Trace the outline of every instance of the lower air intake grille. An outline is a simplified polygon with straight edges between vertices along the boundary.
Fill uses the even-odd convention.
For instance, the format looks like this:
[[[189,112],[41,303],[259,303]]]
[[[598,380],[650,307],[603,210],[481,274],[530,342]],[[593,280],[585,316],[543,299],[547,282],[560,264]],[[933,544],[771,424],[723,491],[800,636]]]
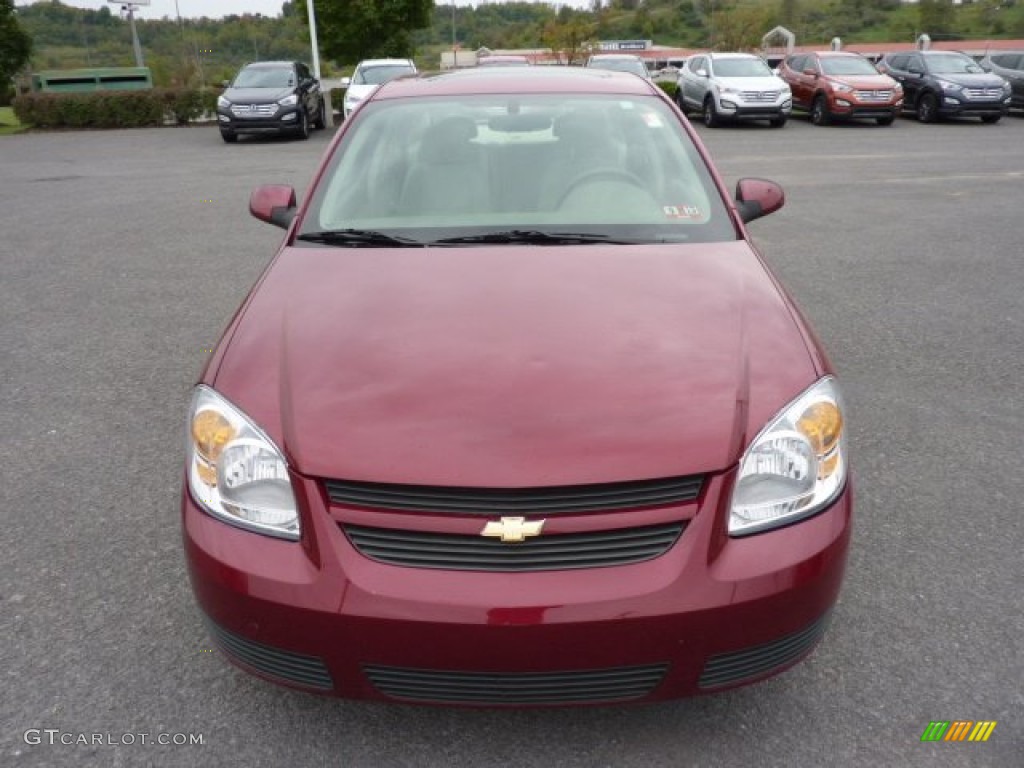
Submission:
[[[334,687],[332,679],[323,661],[317,657],[302,655],[254,642],[228,631],[208,620],[207,627],[214,642],[223,653],[258,672],[281,681],[321,690],[330,690]]]
[[[515,515],[570,513],[671,505],[695,500],[699,496],[703,482],[703,475],[611,483],[507,489],[489,488],[409,485],[340,480],[327,480],[325,484],[332,504],[372,509],[433,512],[452,514]]]
[[[372,665],[364,667],[365,674],[379,691],[391,697],[417,702],[463,703],[494,705],[529,705],[619,702],[642,698],[654,690],[664,677],[668,667],[667,663],[595,670],[526,674],[498,674],[401,668]]]
[[[700,688],[705,689],[738,683],[747,679],[760,676],[792,662],[814,647],[822,637],[829,623],[828,613],[801,631],[781,638],[772,642],[740,651],[721,654],[709,657],[698,683]]]
[[[684,527],[682,521],[663,525],[583,533],[543,536],[516,543],[507,543],[475,535],[456,535],[349,525],[344,525],[343,529],[356,549],[369,558],[391,564],[419,568],[505,572],[564,570],[616,566],[646,561],[664,554],[678,539]]]

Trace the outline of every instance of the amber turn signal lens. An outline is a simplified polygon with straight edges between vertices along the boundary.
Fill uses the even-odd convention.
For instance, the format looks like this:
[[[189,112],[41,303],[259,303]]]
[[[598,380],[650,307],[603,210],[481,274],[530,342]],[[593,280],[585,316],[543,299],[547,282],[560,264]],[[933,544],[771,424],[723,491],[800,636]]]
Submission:
[[[216,411],[207,409],[199,412],[193,418],[191,428],[192,435],[197,451],[201,457],[210,463],[215,463],[226,445],[236,434],[235,430],[225,417]]]
[[[798,431],[805,436],[819,455],[829,454],[836,446],[839,440],[843,425],[842,416],[837,406],[830,402],[817,402],[808,408],[801,416],[797,424]]]

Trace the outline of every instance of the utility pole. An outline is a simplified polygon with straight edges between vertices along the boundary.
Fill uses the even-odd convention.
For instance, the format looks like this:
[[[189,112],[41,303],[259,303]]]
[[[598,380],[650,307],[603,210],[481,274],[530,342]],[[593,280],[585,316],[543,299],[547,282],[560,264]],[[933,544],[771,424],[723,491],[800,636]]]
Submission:
[[[454,0],[452,0],[452,14],[451,19],[452,41],[453,61],[452,68],[457,70],[457,56],[458,52],[456,38],[456,8]]]
[[[319,83],[321,79],[320,61],[318,49],[318,41],[316,27],[314,0],[307,0],[308,22],[310,30],[314,75]],[[330,97],[330,90],[323,91],[324,101],[324,125],[328,127],[333,127],[333,110]]]

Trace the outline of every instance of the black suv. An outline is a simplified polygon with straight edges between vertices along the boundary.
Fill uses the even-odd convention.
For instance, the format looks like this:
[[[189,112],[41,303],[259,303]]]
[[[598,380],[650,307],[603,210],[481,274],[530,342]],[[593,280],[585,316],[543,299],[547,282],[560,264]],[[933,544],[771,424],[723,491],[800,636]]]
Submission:
[[[324,101],[320,85],[304,63],[283,61],[252,62],[242,68],[217,101],[217,117],[222,138],[229,143],[235,142],[240,134],[288,133],[307,139],[312,128],[324,128]]]
[[[983,68],[1009,81],[1012,89],[1010,108],[1024,109],[1024,52],[989,52],[980,62]]]
[[[971,58],[965,54],[952,51],[935,51],[927,50],[888,54],[878,63],[878,70],[892,77],[902,84],[904,92],[904,108],[914,110],[918,119],[924,123],[933,122],[942,117],[953,116],[976,116],[986,123],[997,123],[1008,111],[1011,90],[1008,82],[997,75],[987,73]]]

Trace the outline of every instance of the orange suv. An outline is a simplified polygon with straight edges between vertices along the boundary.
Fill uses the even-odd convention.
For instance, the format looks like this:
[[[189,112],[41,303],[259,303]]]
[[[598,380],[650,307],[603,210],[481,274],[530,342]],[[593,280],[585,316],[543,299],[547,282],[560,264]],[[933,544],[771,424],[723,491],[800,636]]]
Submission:
[[[866,58],[852,52],[831,51],[794,54],[786,58],[778,69],[779,74],[791,87],[794,109],[808,112],[813,125],[826,125],[835,119],[860,118],[874,118],[879,125],[891,125],[902,109],[903,101],[903,87],[891,77],[879,73]]]

